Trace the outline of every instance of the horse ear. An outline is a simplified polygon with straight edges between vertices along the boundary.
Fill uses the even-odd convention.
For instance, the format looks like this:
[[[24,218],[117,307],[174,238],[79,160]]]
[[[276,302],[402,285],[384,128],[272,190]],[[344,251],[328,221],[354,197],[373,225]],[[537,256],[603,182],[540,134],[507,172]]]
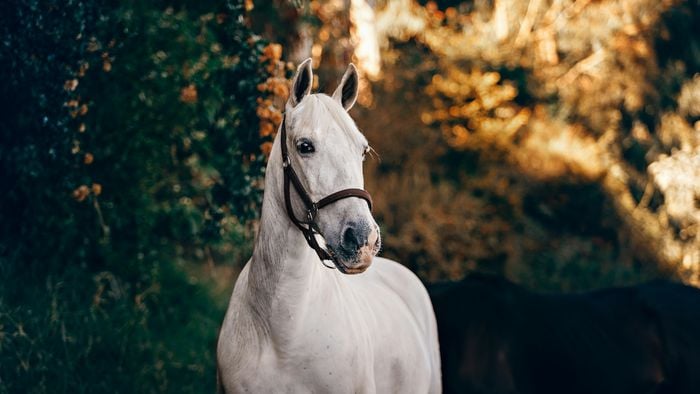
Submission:
[[[357,99],[359,87],[359,79],[356,67],[351,62],[341,80],[340,84],[334,92],[332,97],[338,101],[348,112],[351,109]]]
[[[288,103],[293,107],[299,104],[303,98],[310,94],[313,80],[312,65],[311,66],[312,59],[308,58],[298,66],[297,70],[293,79],[291,92],[289,96]]]

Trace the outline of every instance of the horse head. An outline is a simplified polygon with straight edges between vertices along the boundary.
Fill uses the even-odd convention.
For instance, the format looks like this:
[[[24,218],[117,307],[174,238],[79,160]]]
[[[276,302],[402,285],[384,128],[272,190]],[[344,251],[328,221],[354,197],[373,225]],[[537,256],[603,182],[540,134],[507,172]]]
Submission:
[[[299,66],[293,80],[290,94],[285,110],[285,119],[282,126],[282,157],[285,170],[285,196],[288,214],[304,234],[310,246],[316,250],[322,260],[330,259],[341,272],[351,274],[364,272],[370,265],[380,246],[379,228],[371,214],[371,198],[363,189],[364,183],[362,165],[365,156],[369,151],[368,143],[347,112],[352,108],[358,96],[358,76],[356,68],[351,63],[332,97],[324,94],[311,94],[313,79],[310,58]],[[296,192],[291,192],[290,184]]]

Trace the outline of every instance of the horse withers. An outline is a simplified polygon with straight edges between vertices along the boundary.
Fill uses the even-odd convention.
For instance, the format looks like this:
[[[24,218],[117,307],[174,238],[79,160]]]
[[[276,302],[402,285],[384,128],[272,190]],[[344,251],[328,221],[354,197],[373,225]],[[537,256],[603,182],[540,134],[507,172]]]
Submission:
[[[265,188],[260,225],[252,256],[238,277],[220,333],[217,349],[218,389],[227,393],[247,392],[256,393],[289,392],[342,393],[441,393],[440,362],[435,318],[427,292],[416,276],[398,263],[375,256],[380,246],[379,229],[371,214],[371,198],[363,189],[362,160],[369,147],[366,139],[359,131],[347,112],[354,104],[358,91],[358,77],[354,66],[350,65],[334,95],[310,94],[313,78],[310,59],[300,65],[294,78],[282,125],[275,139],[266,169]]]
[[[473,273],[460,282],[434,285],[430,288],[438,323],[442,357],[442,370],[445,393],[488,394],[700,394],[700,289],[664,281],[657,281],[637,286],[605,289],[587,293],[563,295],[533,293],[500,277]]]

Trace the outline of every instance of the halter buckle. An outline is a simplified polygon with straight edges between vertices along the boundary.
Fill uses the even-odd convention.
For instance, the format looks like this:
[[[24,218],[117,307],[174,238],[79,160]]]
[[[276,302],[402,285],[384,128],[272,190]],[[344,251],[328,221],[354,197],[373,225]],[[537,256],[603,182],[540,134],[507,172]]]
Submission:
[[[291,165],[291,161],[289,156],[283,158],[283,164],[282,162],[283,168],[286,168],[290,166]]]

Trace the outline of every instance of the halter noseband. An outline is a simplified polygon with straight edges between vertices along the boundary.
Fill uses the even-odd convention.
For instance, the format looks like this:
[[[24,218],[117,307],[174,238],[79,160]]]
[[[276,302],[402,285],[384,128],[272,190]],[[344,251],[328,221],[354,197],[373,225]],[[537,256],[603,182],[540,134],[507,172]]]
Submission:
[[[284,194],[286,210],[288,215],[291,220],[302,233],[308,244],[317,254],[324,265],[329,268],[335,268],[324,263],[323,260],[331,260],[337,265],[335,258],[330,251],[321,247],[316,239],[315,235],[323,236],[316,221],[316,217],[318,210],[323,208],[342,199],[353,197],[364,199],[372,211],[372,200],[370,194],[366,191],[362,189],[352,188],[344,189],[329,195],[316,202],[313,201],[303,186],[292,166],[287,147],[286,120],[286,115],[284,115],[281,130],[281,149],[284,173]],[[293,185],[295,190],[306,208],[306,220],[299,220],[295,214],[291,202],[290,182]]]

